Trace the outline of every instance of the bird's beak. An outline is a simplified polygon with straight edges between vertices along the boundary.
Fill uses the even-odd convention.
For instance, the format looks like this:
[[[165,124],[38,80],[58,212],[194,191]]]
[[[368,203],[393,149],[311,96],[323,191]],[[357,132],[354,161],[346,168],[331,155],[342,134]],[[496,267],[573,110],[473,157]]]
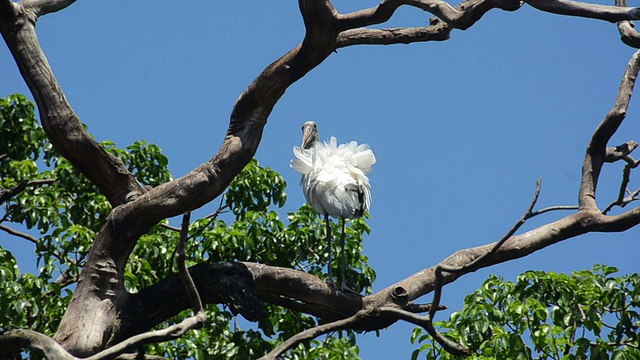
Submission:
[[[317,138],[317,134],[315,130],[312,126],[305,126],[303,130],[303,136],[301,146],[302,149],[307,149],[311,147],[316,140]]]

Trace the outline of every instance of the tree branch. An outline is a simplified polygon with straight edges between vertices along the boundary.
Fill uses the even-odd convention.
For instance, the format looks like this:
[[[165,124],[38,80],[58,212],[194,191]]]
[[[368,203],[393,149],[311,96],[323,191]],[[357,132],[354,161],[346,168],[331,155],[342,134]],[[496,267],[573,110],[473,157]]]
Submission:
[[[62,9],[74,2],[67,0],[37,0],[14,3],[8,0],[1,0],[0,5],[0,31],[23,77],[35,99],[45,133],[58,152],[67,159],[95,185],[100,189],[114,207],[141,195],[145,191],[119,159],[105,151],[87,132],[68,102],[63,91],[59,85],[42,50],[35,32],[35,25],[38,15]]]
[[[415,42],[439,41],[448,40],[452,29],[467,29],[477,22],[485,13],[494,8],[498,8],[507,11],[514,11],[520,8],[523,2],[514,0],[474,0],[464,1],[454,7],[444,1],[432,0],[384,0],[376,7],[358,11],[346,15],[338,14],[339,25],[341,30],[336,42],[337,48],[355,45],[374,45],[407,44]],[[566,15],[591,18],[614,22],[619,21],[640,19],[640,8],[634,7],[607,6],[573,1],[557,0],[533,0],[525,2],[542,11]],[[383,23],[390,19],[396,10],[403,5],[410,6],[421,9],[438,17],[430,21],[430,26],[424,27],[381,29],[370,29],[365,26]]]
[[[54,12],[60,11],[74,3],[77,0],[22,0],[21,3],[25,8],[31,12],[37,17],[38,17]]]
[[[188,237],[190,218],[190,212],[184,212],[179,242],[177,249],[177,262],[180,276],[190,302],[194,313],[199,314],[204,323],[207,317],[204,311],[201,299],[194,282],[186,266],[186,256],[184,251],[184,247]]]
[[[43,334],[33,331],[25,329],[14,329],[6,332],[0,335],[0,358],[7,359],[12,355],[19,355],[23,349],[28,348],[39,353],[47,359],[71,360],[75,360],[76,358],[63,349],[59,344],[49,337]]]
[[[640,19],[640,9],[636,7],[625,7],[601,5],[567,0],[525,0],[528,4],[537,9],[543,11],[556,14],[573,16],[590,18],[603,20],[611,22],[616,22],[626,20],[636,20]]]
[[[265,311],[262,303],[253,294],[254,282],[253,277],[246,265],[238,263],[219,262],[214,264],[202,263],[189,268],[189,273],[192,278],[203,303],[210,304],[223,304],[228,305],[232,313],[241,315],[249,321],[256,321],[265,316]],[[120,333],[114,335],[116,341],[123,340],[130,336],[144,332],[186,309],[190,308],[191,304],[179,274],[173,274],[142,290],[138,293],[129,295],[123,307],[122,321],[123,325]],[[166,294],[173,294],[169,298]]]
[[[592,211],[598,211],[596,200],[596,195],[597,181],[602,167],[607,157],[607,152],[606,145],[626,117],[626,113],[640,66],[640,52],[635,52],[631,58],[624,73],[615,103],[613,107],[602,122],[595,131],[587,148],[582,169],[582,179],[579,192],[579,203],[580,209]]]
[[[56,179],[40,179],[38,180],[23,180],[19,182],[16,186],[8,190],[0,189],[0,205],[17,195],[23,191],[28,187],[33,186],[46,185],[54,183]]]
[[[0,223],[0,230],[2,230],[10,234],[24,239],[34,244],[37,244],[39,240],[36,238],[32,236],[25,233],[20,232],[4,225]]]
[[[302,342],[310,340],[327,333],[347,328],[355,323],[357,323],[363,319],[369,317],[369,311],[362,310],[347,318],[314,327],[301,332],[291,337],[278,346],[268,354],[260,358],[260,360],[275,360],[286,352]]]

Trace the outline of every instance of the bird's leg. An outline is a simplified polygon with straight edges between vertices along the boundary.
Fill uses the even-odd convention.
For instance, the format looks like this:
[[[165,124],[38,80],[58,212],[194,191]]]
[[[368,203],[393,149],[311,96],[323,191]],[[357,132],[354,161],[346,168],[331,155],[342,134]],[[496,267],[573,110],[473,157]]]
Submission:
[[[332,273],[332,258],[331,243],[332,237],[331,230],[331,226],[328,214],[325,214],[326,232],[326,240],[328,244],[328,276],[329,278],[327,282],[328,285],[333,288],[336,288]]]
[[[345,222],[344,218],[341,218],[342,227],[341,236],[341,243],[342,247],[341,252],[342,259],[341,268],[341,288],[343,292],[346,287],[345,277],[345,269],[346,265],[345,252],[346,239],[345,228]]]
[[[345,219],[341,217],[342,225],[341,241],[342,247],[341,254],[342,258],[341,269],[341,280],[340,289],[343,293],[348,292],[353,294],[360,295],[359,293],[351,289],[346,286],[346,278],[345,273],[346,263],[345,250],[346,244],[345,223]]]

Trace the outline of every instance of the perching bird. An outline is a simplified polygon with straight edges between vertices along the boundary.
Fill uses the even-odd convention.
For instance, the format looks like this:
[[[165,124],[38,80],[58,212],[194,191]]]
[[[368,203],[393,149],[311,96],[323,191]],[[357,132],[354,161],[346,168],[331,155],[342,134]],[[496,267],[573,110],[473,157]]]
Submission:
[[[345,220],[359,217],[369,210],[371,202],[371,193],[369,180],[367,176],[376,160],[372,151],[367,144],[358,145],[355,141],[345,144],[337,145],[336,137],[331,137],[329,142],[320,143],[316,122],[308,121],[302,125],[303,137],[301,146],[293,149],[295,158],[291,162],[290,166],[303,175],[301,183],[306,200],[314,209],[317,213],[324,216],[326,225],[329,256],[328,272],[329,278],[328,284],[335,288],[332,272],[331,261],[331,234],[329,216],[342,220],[342,231],[341,238],[342,246],[341,291],[349,290],[345,285]]]

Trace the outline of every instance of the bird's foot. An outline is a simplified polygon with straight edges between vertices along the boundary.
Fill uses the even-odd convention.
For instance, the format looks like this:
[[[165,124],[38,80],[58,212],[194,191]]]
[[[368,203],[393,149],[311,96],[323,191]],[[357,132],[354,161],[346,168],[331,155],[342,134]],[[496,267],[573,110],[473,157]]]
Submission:
[[[326,282],[325,280],[326,285],[333,290],[337,290],[337,286],[333,278],[331,276]]]
[[[344,282],[338,287],[333,279],[334,278],[328,278],[330,279],[325,282],[326,283],[328,287],[337,292],[340,292],[344,294],[352,295],[362,297],[360,293],[353,290],[346,286]]]
[[[343,281],[340,286],[340,290],[342,293],[359,296],[361,297],[362,295],[354,290],[353,290],[346,286],[346,285]]]

